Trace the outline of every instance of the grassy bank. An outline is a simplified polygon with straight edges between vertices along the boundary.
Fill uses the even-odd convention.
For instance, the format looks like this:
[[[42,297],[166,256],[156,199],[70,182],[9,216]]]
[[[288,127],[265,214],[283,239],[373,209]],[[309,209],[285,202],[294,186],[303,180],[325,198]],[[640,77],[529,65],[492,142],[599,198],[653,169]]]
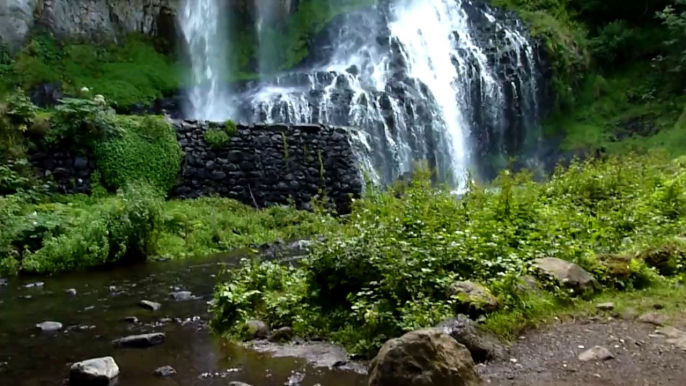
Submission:
[[[0,198],[0,276],[18,273],[37,273],[42,274],[100,266],[158,256],[173,258],[201,257],[279,240],[307,238],[336,226],[336,221],[330,217],[283,207],[257,210],[229,199],[217,198],[205,198],[197,200],[167,201],[156,190],[144,185],[132,185],[116,194],[102,197],[33,195],[19,194]]]
[[[326,336],[342,343],[355,352],[372,355],[385,340],[411,330],[435,324],[457,312],[472,311],[459,296],[449,296],[450,285],[460,280],[469,280],[485,285],[498,300],[500,310],[492,316],[493,329],[503,333],[572,302],[570,294],[558,285],[545,286],[545,292],[531,295],[524,290],[518,278],[535,272],[530,264],[533,259],[552,256],[575,262],[593,274],[607,290],[633,291],[661,281],[660,275],[677,276],[684,272],[684,245],[681,238],[686,220],[686,170],[682,161],[673,161],[665,155],[654,154],[649,156],[625,156],[573,164],[567,169],[560,169],[545,184],[533,183],[528,175],[502,173],[492,187],[472,186],[463,197],[457,198],[447,190],[431,188],[428,172],[409,185],[400,185],[389,191],[374,191],[356,204],[349,220],[326,235],[326,241],[315,245],[311,256],[299,269],[246,260],[241,270],[228,273],[225,284],[217,286],[214,327],[238,339],[243,336],[246,320],[258,318],[275,327],[290,326],[303,336]]]

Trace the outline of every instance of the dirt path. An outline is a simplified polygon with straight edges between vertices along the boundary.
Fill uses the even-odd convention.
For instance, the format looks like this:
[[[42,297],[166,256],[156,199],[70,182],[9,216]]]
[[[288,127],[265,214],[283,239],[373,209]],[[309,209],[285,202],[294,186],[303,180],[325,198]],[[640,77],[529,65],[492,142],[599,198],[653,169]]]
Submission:
[[[686,386],[686,352],[672,344],[668,343],[668,338],[657,334],[655,326],[633,320],[596,319],[569,322],[528,333],[509,348],[507,355],[503,360],[479,367],[486,384],[508,386],[535,386],[539,385],[574,386],[578,385],[607,386],[649,386],[667,385]],[[599,362],[595,361],[583,362],[578,358],[580,354],[595,346],[602,346],[609,350],[615,358]],[[674,326],[685,332],[684,324],[686,319],[682,319],[683,323]]]

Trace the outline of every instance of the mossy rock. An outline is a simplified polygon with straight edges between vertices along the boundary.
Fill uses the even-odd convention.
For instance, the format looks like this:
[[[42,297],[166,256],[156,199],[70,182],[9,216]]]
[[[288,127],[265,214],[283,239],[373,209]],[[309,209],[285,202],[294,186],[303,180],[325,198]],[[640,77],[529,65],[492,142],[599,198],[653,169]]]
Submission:
[[[639,254],[639,258],[645,262],[649,267],[654,268],[663,276],[671,276],[678,273],[679,261],[684,257],[682,252],[675,244],[668,244],[663,246],[646,250]]]
[[[453,284],[449,287],[448,292],[449,297],[458,301],[456,312],[461,313],[467,313],[471,315],[477,315],[495,311],[499,308],[498,300],[494,297],[489,289],[482,285],[469,281],[461,281]]]

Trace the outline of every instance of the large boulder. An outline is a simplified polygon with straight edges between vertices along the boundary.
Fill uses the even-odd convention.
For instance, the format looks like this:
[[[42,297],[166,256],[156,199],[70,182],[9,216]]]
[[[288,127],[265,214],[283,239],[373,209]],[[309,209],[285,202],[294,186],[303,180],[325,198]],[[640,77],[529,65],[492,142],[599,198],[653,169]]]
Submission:
[[[426,329],[408,333],[402,337],[390,340],[384,345],[371,364],[368,386],[428,386],[432,385],[451,386],[475,386],[481,383],[476,367],[468,350],[440,329]]]
[[[107,386],[114,383],[119,374],[119,368],[112,357],[103,357],[84,361],[73,364],[70,369],[70,386]]]
[[[479,284],[469,281],[461,281],[454,283],[449,287],[448,294],[451,297],[458,300],[458,311],[473,314],[480,314],[497,310],[499,305],[497,300],[492,294],[489,289]]]
[[[436,327],[452,337],[455,340],[466,347],[471,354],[474,361],[480,363],[495,360],[504,356],[504,348],[496,337],[485,331],[479,330],[473,321],[464,315],[458,315],[457,317],[448,319],[440,323]]]
[[[578,294],[593,293],[601,287],[596,279],[589,273],[576,264],[563,260],[555,258],[543,258],[534,260],[533,264],[542,274],[550,279],[554,280]]]

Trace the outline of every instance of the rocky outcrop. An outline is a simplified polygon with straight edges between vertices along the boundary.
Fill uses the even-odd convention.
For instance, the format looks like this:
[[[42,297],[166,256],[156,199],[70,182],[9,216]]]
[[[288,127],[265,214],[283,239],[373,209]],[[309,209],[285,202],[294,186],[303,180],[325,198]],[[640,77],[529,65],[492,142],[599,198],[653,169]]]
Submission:
[[[0,5],[0,42],[14,49],[18,48],[34,26],[39,25],[59,37],[75,37],[109,41],[116,41],[119,37],[131,33],[139,33],[166,38],[173,42],[176,38],[175,25],[175,14],[180,0],[3,0]]]
[[[394,386],[398,385],[409,386],[441,385],[448,386],[475,386],[481,384],[479,376],[474,363],[468,350],[439,329],[426,329],[409,333],[399,338],[389,340],[382,348],[371,364],[368,386]]]
[[[34,10],[38,4],[38,0],[4,0],[0,2],[0,43],[6,46],[12,50],[16,50],[21,44],[28,33],[35,24],[34,15]]]

